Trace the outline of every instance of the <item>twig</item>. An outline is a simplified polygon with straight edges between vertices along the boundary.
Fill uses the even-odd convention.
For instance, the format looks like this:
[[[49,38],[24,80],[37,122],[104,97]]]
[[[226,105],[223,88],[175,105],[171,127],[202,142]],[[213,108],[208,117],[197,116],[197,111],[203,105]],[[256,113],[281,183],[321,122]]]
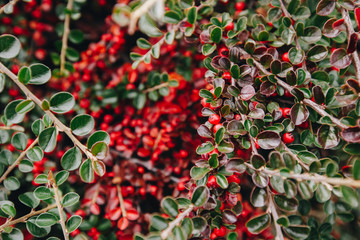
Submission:
[[[274,202],[273,202],[271,190],[270,190],[268,186],[267,189],[269,197],[269,209],[273,217],[275,229],[276,229],[276,233],[275,240],[283,240],[284,238],[282,232],[281,227],[277,222],[278,218],[279,219],[278,215]]]
[[[162,83],[151,88],[150,88],[143,90],[143,93],[146,93],[154,91],[162,88],[165,87],[169,86],[169,82],[166,82]]]
[[[68,45],[68,38],[70,31],[70,21],[71,13],[73,6],[73,0],[68,0],[68,2],[66,8],[69,12],[70,11],[69,13],[65,13],[64,28],[64,30],[62,40],[62,45],[60,57],[60,75],[62,75],[64,71],[65,67],[65,62],[66,52]]]
[[[331,178],[323,175],[306,173],[299,174],[293,173],[291,173],[287,176],[285,176],[281,175],[279,170],[271,170],[264,167],[257,169],[250,164],[245,162],[244,164],[250,169],[263,173],[269,176],[281,176],[279,177],[294,179],[298,181],[307,181],[305,180],[313,181],[317,183],[321,183],[326,185],[329,184],[335,186],[346,186],[360,188],[360,180],[355,180],[351,178]]]
[[[349,40],[351,36],[355,31],[354,32],[353,26],[351,22],[349,14],[347,9],[343,8],[342,9],[342,17],[343,17],[346,28],[347,29],[348,41],[350,44],[350,40]],[[353,51],[352,55],[354,62],[355,72],[358,82],[360,82],[360,61],[359,56],[357,51]]]
[[[161,0],[146,0],[139,8],[135,9],[135,11],[131,13],[130,17],[130,21],[128,29],[128,33],[131,35],[135,33],[136,27],[138,20],[142,15],[146,14],[155,3]]]
[[[125,208],[123,196],[122,196],[120,184],[115,185],[117,186],[118,195],[120,206],[122,213],[123,217],[125,218],[127,217],[127,213]]]
[[[8,175],[21,161],[25,156],[28,150],[32,148],[37,144],[39,139],[37,137],[30,146],[23,151],[21,153],[14,163],[10,166],[8,168],[5,173],[1,176],[0,181],[0,183],[4,181]]]
[[[0,8],[0,14],[2,14],[7,6],[12,5],[14,6],[19,0],[12,0],[10,1],[6,4]]]
[[[288,148],[284,142],[281,142],[281,144],[285,151],[298,161],[301,166],[306,170],[309,171],[309,166],[308,166],[295,154]]]
[[[22,126],[16,125],[12,125],[14,126],[0,126],[0,129],[3,130],[12,130],[18,132],[24,132],[25,130]]]
[[[59,194],[59,190],[55,180],[51,171],[50,171],[48,175],[49,182],[50,182],[54,190],[56,205],[58,209],[60,219],[59,221],[64,235],[64,239],[67,240],[69,240],[69,233],[67,229],[65,224],[65,220],[63,214],[63,207],[61,203],[61,198]]]
[[[287,17],[291,19],[292,19],[291,15],[290,14],[287,10],[283,2],[283,0],[280,0],[281,7],[283,14],[284,12],[285,17]],[[298,40],[297,36],[295,35],[295,39],[296,47],[299,51],[301,48],[301,47]],[[292,25],[291,23],[290,28],[294,33],[296,33],[296,31]]]
[[[8,222],[0,226],[0,232],[2,232],[5,228],[9,227],[18,223],[24,222],[28,219],[33,216],[35,216],[48,211],[49,210],[57,207],[56,203],[51,205],[48,205],[48,206],[40,210],[36,211],[31,211],[29,214],[25,215],[24,216]]]
[[[330,118],[332,122],[338,126],[340,128],[345,129],[349,128],[348,126],[340,122],[340,120],[327,113],[323,108],[314,102],[309,99],[303,99],[303,103],[304,103],[312,108],[318,113],[322,116],[326,116]],[[240,53],[244,55],[245,58],[251,58],[256,67],[262,72],[267,75],[268,75],[272,74],[264,68],[260,63],[249,55],[244,49],[240,48],[239,47]],[[275,80],[276,79],[278,84],[292,94],[292,91],[294,88],[279,78],[275,76]]]
[[[161,234],[161,239],[166,240],[174,227],[178,225],[184,218],[188,216],[193,209],[194,207],[194,205],[190,205],[185,211],[178,215],[176,219],[169,223],[169,225]]]
[[[81,149],[91,161],[96,161],[97,159],[87,148],[87,147],[80,142],[72,133],[70,128],[66,126],[49,110],[43,110],[52,120],[57,128],[60,132],[64,132],[72,141],[75,145]],[[41,108],[42,104],[42,101],[38,98],[24,85],[18,80],[17,76],[1,63],[0,64],[0,70],[13,80],[13,81],[23,92],[26,96]]]

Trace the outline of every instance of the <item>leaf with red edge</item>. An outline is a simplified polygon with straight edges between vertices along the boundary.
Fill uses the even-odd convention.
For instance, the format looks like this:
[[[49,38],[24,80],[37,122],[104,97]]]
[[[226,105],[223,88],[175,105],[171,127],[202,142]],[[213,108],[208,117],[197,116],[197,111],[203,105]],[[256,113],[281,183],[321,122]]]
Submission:
[[[318,4],[316,8],[316,12],[318,15],[325,16],[329,15],[335,8],[335,3],[337,3],[333,0],[321,0]]]
[[[360,93],[360,85],[358,81],[354,79],[348,79],[346,82],[348,86],[352,89],[352,91],[356,94]]]
[[[341,31],[338,29],[334,29],[332,26],[333,23],[337,21],[337,19],[336,18],[332,18],[328,20],[327,20],[324,25],[323,28],[323,35],[329,38],[333,38],[339,35]]]
[[[268,97],[269,96],[273,94],[276,90],[276,86],[272,83],[268,81],[264,82],[260,85],[260,93]]]
[[[352,60],[350,55],[348,54],[347,53],[345,49],[341,48],[334,50],[331,55],[330,60],[331,65],[337,68],[341,69],[345,68],[351,64]]]
[[[309,112],[305,106],[299,103],[297,103],[291,108],[290,115],[292,121],[295,125],[299,125],[306,121],[307,120],[309,116]]]
[[[354,13],[355,11],[355,18],[358,26],[360,29],[360,8],[355,8]]]
[[[241,95],[242,100],[245,100],[246,101],[251,99],[255,94],[256,93],[254,87],[250,85],[248,85],[244,87],[241,90],[240,97]]]
[[[110,216],[109,219],[113,221],[114,221],[118,220],[121,216],[122,212],[120,207],[116,208],[110,211],[108,214]]]
[[[124,230],[129,226],[129,220],[126,218],[123,217],[118,221],[117,226],[118,228],[123,231]]]
[[[356,50],[357,46],[358,38],[358,33],[352,33],[350,37],[350,40],[348,44],[347,53],[352,53]]]
[[[346,31],[346,26],[344,24],[344,19],[338,19],[340,20],[336,20],[332,25],[333,29],[337,29],[341,31]]]
[[[137,210],[133,209],[129,209],[128,211],[127,209],[127,218],[132,221],[134,221],[138,219],[139,218],[139,214]]]
[[[94,161],[93,164],[93,166],[95,173],[101,177],[102,176],[106,173],[106,168],[105,164],[101,161]]]
[[[342,138],[346,141],[349,142],[355,143],[360,141],[360,127],[352,127],[350,128],[344,129],[341,133]]]
[[[90,212],[95,215],[99,215],[100,213],[100,207],[95,203],[91,205],[90,208]]]

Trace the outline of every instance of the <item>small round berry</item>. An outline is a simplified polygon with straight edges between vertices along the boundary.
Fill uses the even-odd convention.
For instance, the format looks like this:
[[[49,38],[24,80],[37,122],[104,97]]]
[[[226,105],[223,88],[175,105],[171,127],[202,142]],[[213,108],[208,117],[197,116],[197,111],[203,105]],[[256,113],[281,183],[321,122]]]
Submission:
[[[213,128],[213,132],[216,133],[222,126],[222,124],[216,124]]]
[[[219,227],[221,228],[215,228],[213,232],[214,233],[219,237],[224,237],[226,234],[226,228],[223,226]]]
[[[290,115],[291,109],[289,108],[283,108],[282,110],[283,116],[284,118],[288,118]]]
[[[292,133],[286,133],[283,135],[283,139],[284,143],[289,144],[293,143],[294,141],[294,137]]]
[[[208,178],[207,185],[209,187],[216,187],[218,185],[217,182],[216,177],[213,175],[212,175]]]
[[[285,62],[289,62],[289,56],[288,52],[287,52],[282,55],[282,60]]]
[[[224,72],[222,76],[223,79],[227,81],[230,81],[231,79],[231,74],[228,72]]]
[[[214,125],[215,125],[219,124],[221,119],[219,115],[215,114],[212,114],[209,118],[209,122]]]
[[[245,8],[245,3],[243,2],[237,2],[235,5],[235,9],[240,12]]]

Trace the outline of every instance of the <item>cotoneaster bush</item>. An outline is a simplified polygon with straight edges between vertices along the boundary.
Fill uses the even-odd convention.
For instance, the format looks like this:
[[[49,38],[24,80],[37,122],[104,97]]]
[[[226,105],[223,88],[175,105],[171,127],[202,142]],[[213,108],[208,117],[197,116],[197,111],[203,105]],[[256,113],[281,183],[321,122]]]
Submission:
[[[1,8],[0,64],[3,113],[0,129],[0,181],[4,187],[0,194],[1,238],[10,239],[221,239],[357,239],[360,177],[359,124],[360,61],[357,48],[360,13],[360,1],[344,0],[201,1],[175,0],[120,1],[116,4],[104,1],[93,3],[78,0],[60,1],[11,1]],[[99,13],[100,8],[114,10],[108,18]],[[36,87],[47,82],[51,89]]]

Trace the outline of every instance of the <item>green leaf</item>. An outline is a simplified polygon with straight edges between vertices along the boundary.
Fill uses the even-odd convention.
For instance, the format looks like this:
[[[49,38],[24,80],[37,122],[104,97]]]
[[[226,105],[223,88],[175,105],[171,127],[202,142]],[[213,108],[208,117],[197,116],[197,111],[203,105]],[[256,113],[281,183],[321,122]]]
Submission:
[[[209,141],[205,142],[207,143],[202,143],[201,145],[197,147],[196,152],[196,153],[200,155],[208,153],[215,149],[215,148],[211,142]]]
[[[5,200],[0,202],[0,206],[1,210],[9,216],[13,218],[16,214],[16,210],[14,206],[14,203],[10,201]]]
[[[11,35],[7,34],[4,34],[0,36],[0,58],[4,58],[6,59],[13,58],[18,55],[21,49],[21,45],[19,40],[15,37]]]
[[[55,175],[55,181],[58,186],[59,186],[66,181],[69,176],[69,172],[65,170],[63,170],[59,172]]]
[[[17,149],[22,151],[26,149],[28,141],[27,135],[21,132],[19,132],[14,134],[11,140],[11,144]]]
[[[43,84],[49,81],[51,77],[51,71],[48,67],[43,64],[36,63],[38,64],[33,64],[29,66],[30,72],[30,80],[29,82],[30,84],[39,85]]]
[[[211,39],[213,42],[218,43],[221,41],[222,33],[222,32],[221,28],[217,27],[216,27],[214,28],[213,28],[210,34]]]
[[[24,159],[23,159],[18,166],[19,170],[24,173],[27,173],[32,171],[34,166],[32,162],[30,160]]]
[[[315,43],[321,39],[322,35],[321,31],[318,27],[312,26],[311,26],[304,29],[304,35],[300,37],[300,39],[309,44],[311,44]]]
[[[223,127],[219,128],[215,134],[215,140],[216,144],[218,144],[222,141],[224,137],[225,129],[226,128]]]
[[[298,225],[300,226],[291,226],[284,228],[285,231],[292,239],[297,240],[307,239],[308,236],[310,232],[310,227],[308,226],[302,226]]]
[[[150,49],[152,46],[147,40],[143,38],[138,38],[136,42],[138,47],[142,49]]]
[[[167,228],[168,226],[168,224],[166,220],[162,217],[158,215],[153,215],[150,220],[150,228],[156,231],[161,231]]]
[[[71,30],[69,36],[69,40],[73,43],[77,44],[82,42],[84,39],[84,33],[80,30],[76,29],[72,29],[74,30]]]
[[[261,207],[265,206],[268,198],[266,189],[254,187],[252,191],[250,196],[250,200],[251,204],[255,207]]]
[[[87,114],[80,114],[82,115],[78,115],[72,119],[70,123],[70,127],[73,133],[78,136],[84,136],[90,133],[93,129],[95,125],[95,121],[94,121],[93,117]]]
[[[1,236],[2,240],[24,240],[24,238],[23,234],[20,230],[16,228],[12,228],[11,232],[5,232],[5,231],[1,233],[0,238]]]
[[[223,140],[218,144],[217,148],[219,152],[224,153],[230,153],[234,151],[234,144],[232,142],[228,142],[224,140]]]
[[[107,156],[109,149],[108,145],[104,142],[97,142],[92,146],[91,151],[91,152],[97,159],[101,160],[105,158]]]
[[[67,59],[73,62],[78,61],[80,57],[80,56],[79,52],[76,49],[69,47],[67,49],[66,47],[66,52],[65,54]]]
[[[79,202],[80,198],[80,197],[77,193],[73,192],[69,192],[71,193],[68,193],[64,196],[62,200],[62,204],[64,207],[68,207],[72,206],[77,203]]]
[[[45,152],[51,152],[55,149],[57,141],[57,131],[55,127],[51,127],[42,131],[39,136],[39,145],[44,151]]]
[[[61,166],[66,170],[71,171],[76,170],[80,166],[82,159],[82,154],[79,148],[78,147],[74,147],[72,148],[71,148],[62,156],[61,161]]]
[[[182,20],[182,17],[178,12],[174,11],[167,11],[164,15],[164,22],[172,24],[176,24]]]
[[[202,48],[202,52],[204,56],[207,56],[214,52],[216,48],[216,44],[214,44],[212,45],[207,43],[203,45]]]
[[[193,166],[190,171],[190,175],[192,179],[197,180],[199,180],[203,178],[210,170],[209,168],[205,167],[200,168],[200,167]]]
[[[271,131],[264,131],[257,136],[259,146],[263,149],[273,149],[280,145],[281,141],[281,139],[278,133]]]
[[[88,138],[87,143],[87,148],[90,149],[91,149],[93,145],[97,142],[104,142],[108,145],[110,142],[110,137],[108,133],[104,131],[96,131]]]
[[[49,227],[57,223],[57,218],[54,214],[48,213],[41,213],[36,219],[35,223],[38,227],[42,228],[43,227]]]
[[[187,19],[190,24],[194,24],[196,20],[197,16],[197,9],[194,5],[194,7],[191,7],[189,10],[188,8]]]
[[[94,179],[94,172],[92,168],[92,163],[90,159],[87,159],[81,164],[80,169],[80,176],[82,180],[83,181],[89,183],[93,181]]]
[[[339,144],[340,140],[338,131],[335,127],[327,125],[322,125],[319,129],[317,135],[317,139],[320,145],[325,149],[330,149],[337,146]]]
[[[4,184],[5,188],[11,191],[12,191],[16,190],[20,188],[20,184],[19,180],[15,177],[13,176],[9,176],[11,177],[7,177],[4,181]]]
[[[360,180],[360,160],[358,159],[356,159],[353,164],[353,169],[352,167],[353,173],[353,178],[357,180]]]
[[[319,184],[318,189],[317,187],[316,195],[315,195],[318,202],[323,203],[330,199],[331,195],[331,191],[324,185],[323,184]]]
[[[162,32],[156,27],[156,23],[150,18],[148,14],[143,14],[139,19],[138,25],[140,31],[151,37],[158,37],[162,36]]]
[[[256,234],[260,233],[270,226],[271,220],[270,214],[266,213],[265,214],[251,218],[246,224],[247,229],[251,232],[251,233]]]
[[[212,100],[214,97],[214,95],[209,91],[205,89],[201,89],[199,92],[199,96],[203,98],[210,99]]]
[[[66,223],[66,227],[69,233],[73,232],[74,231],[79,227],[82,222],[82,220],[81,216],[75,215],[72,216],[68,219]]]
[[[35,183],[40,184],[47,184],[48,182],[48,180],[47,175],[43,174],[39,174],[34,180]]]
[[[43,121],[40,119],[36,119],[38,120],[35,120],[31,126],[31,128],[34,134],[37,136],[45,129],[45,125]]]
[[[41,200],[45,200],[49,199],[53,197],[53,194],[50,189],[44,186],[39,186],[41,187],[37,187],[34,191],[34,194],[37,199]]]
[[[221,188],[226,189],[229,185],[229,184],[226,177],[224,175],[220,174],[216,174],[216,181],[219,185]]]
[[[341,186],[341,190],[343,197],[344,201],[354,208],[357,208],[359,204],[359,197],[357,193],[353,188],[346,186]]]
[[[274,201],[279,208],[284,211],[289,212],[295,212],[297,209],[299,204],[297,200],[294,198],[287,198],[286,196],[282,195],[275,195],[274,197]]]
[[[74,107],[75,103],[75,99],[72,94],[71,94],[67,92],[61,92],[54,94],[50,99],[49,104],[50,102],[50,110],[57,113],[65,113],[69,111]]]
[[[186,240],[183,230],[179,226],[175,226],[177,227],[174,227],[173,232],[173,234],[175,238],[175,240]]]
[[[175,218],[178,215],[179,211],[177,202],[172,198],[170,197],[165,197],[161,202],[161,206],[165,213],[170,216]]]
[[[297,49],[296,47],[292,47],[289,51],[289,59],[292,64],[297,65],[301,63],[304,59],[305,55],[304,51],[301,49]]]
[[[11,102],[5,107],[4,114],[4,115],[6,119],[8,124],[16,124],[22,122],[24,118],[25,114],[21,114],[17,112],[16,113],[16,108],[18,104],[19,104],[24,100],[15,100]]]
[[[36,161],[41,161],[43,158],[44,154],[42,150],[39,146],[36,146],[32,148],[28,150],[27,149],[26,155],[30,160],[35,162]]]
[[[19,114],[24,114],[30,111],[35,107],[35,103],[31,100],[25,100],[23,101],[16,106],[15,111]]]
[[[191,203],[195,205],[197,207],[199,207],[205,204],[208,200],[210,193],[209,189],[205,186],[198,186],[194,191],[191,199]]]
[[[318,62],[326,58],[328,54],[327,48],[321,45],[317,45],[313,47],[308,51],[307,56],[308,60],[312,61],[313,62]]]
[[[141,109],[145,106],[146,100],[146,95],[142,93],[138,94],[133,100],[133,104],[136,109]]]
[[[18,198],[20,202],[21,202],[25,205],[31,208],[35,208],[40,204],[40,200],[35,197],[33,192],[28,192],[21,194]]]
[[[231,75],[234,79],[239,79],[240,77],[240,69],[238,65],[236,64],[235,64],[231,67],[230,71]]]
[[[36,225],[36,221],[37,217],[35,216],[27,220],[26,225],[27,230],[35,237],[40,238],[42,238],[49,234],[51,230],[51,227],[39,227]]]
[[[187,234],[187,238],[191,238],[190,237],[192,234],[193,228],[194,228],[192,220],[189,218],[184,218],[184,219],[181,223],[181,227],[185,234]]]
[[[199,234],[204,231],[207,225],[207,221],[202,217],[194,217],[192,218],[193,226],[193,232],[191,232],[195,235]]]

